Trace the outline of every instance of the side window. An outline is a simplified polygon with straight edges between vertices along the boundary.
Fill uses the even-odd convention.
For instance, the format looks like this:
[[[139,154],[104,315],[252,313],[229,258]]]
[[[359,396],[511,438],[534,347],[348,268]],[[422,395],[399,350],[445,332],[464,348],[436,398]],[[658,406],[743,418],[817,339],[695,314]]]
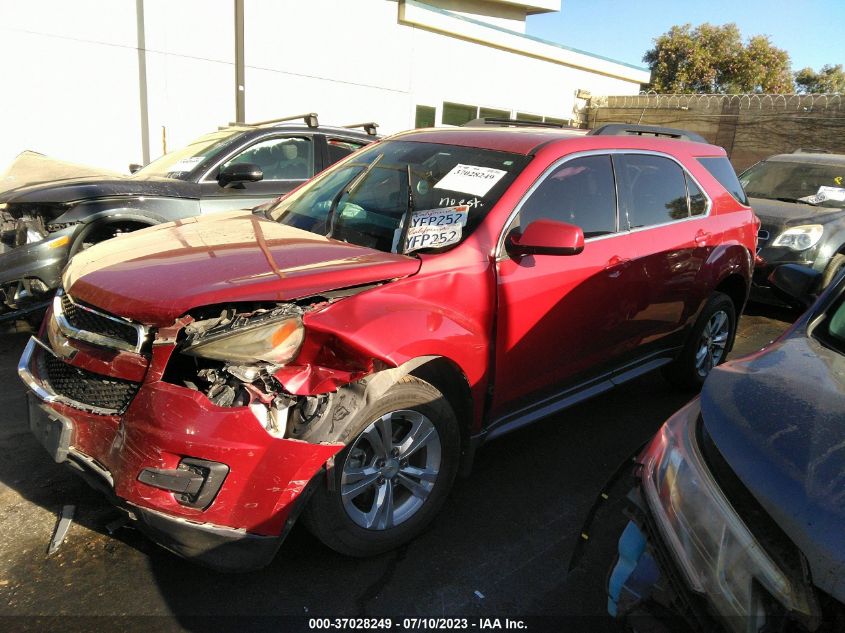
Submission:
[[[642,154],[624,154],[615,158],[623,208],[629,229],[638,228],[661,224],[689,217],[689,210],[684,172],[678,164],[668,158]]]
[[[313,155],[312,142],[310,138],[292,138],[288,137],[269,139],[256,143],[225,163],[222,168],[234,163],[250,163],[258,165],[264,174],[263,180],[308,179],[313,175]]]
[[[329,164],[332,164],[340,160],[348,155],[364,146],[366,144],[345,139],[327,138],[329,160]]]
[[[707,200],[704,194],[692,179],[687,174],[686,178],[690,207],[690,215],[695,216],[704,215],[707,208]]]
[[[720,157],[701,157],[697,159],[719,183],[739,202],[745,205],[749,204],[744,190],[729,160],[725,156]]]
[[[582,228],[586,239],[617,231],[616,194],[613,170],[610,156],[601,155],[577,158],[563,163],[547,176],[520,208],[519,223],[523,228],[533,221],[539,219],[550,219],[576,225]]]

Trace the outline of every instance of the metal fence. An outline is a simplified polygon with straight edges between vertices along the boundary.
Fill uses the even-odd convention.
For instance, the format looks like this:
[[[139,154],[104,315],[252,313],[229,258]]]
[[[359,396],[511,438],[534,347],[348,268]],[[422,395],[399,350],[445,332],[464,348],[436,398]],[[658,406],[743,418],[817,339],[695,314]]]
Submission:
[[[710,142],[725,148],[735,168],[739,171],[767,156],[778,153],[788,153],[800,148],[814,148],[837,153],[845,153],[845,109],[841,94],[797,94],[787,95],[765,94],[661,94],[649,92],[637,95],[597,96],[590,99],[587,115],[588,126],[592,128],[611,122],[652,124],[684,128],[699,133]]]

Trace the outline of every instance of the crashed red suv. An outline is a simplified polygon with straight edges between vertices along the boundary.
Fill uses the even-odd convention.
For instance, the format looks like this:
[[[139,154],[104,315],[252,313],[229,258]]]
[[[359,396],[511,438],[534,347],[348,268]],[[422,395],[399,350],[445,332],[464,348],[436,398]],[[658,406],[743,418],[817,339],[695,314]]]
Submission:
[[[373,144],[311,180],[265,213],[194,218],[133,233],[93,247],[73,259],[41,332],[28,343],[18,370],[31,391],[31,427],[58,462],[66,461],[100,489],[155,541],[180,555],[223,569],[249,569],[268,563],[299,514],[325,544],[348,555],[369,555],[394,547],[418,534],[442,505],[460,465],[484,442],[659,367],[678,384],[696,387],[730,349],[751,276],[757,224],[722,149],[702,143],[635,136],[577,135],[557,130],[476,128],[413,131]]]

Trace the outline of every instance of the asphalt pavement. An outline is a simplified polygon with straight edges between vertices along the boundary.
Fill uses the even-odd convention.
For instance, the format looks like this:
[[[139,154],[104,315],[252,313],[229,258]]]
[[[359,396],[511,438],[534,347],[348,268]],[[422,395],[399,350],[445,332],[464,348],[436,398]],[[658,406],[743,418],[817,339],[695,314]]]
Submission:
[[[423,535],[399,550],[371,559],[350,559],[328,549],[297,525],[271,565],[262,571],[235,575],[219,574],[186,562],[151,543],[141,534],[123,527],[110,536],[106,526],[118,516],[102,498],[68,470],[52,461],[29,432],[24,388],[16,374],[16,364],[28,336],[24,325],[0,335],[0,608],[0,626],[5,630],[115,630],[174,631],[314,629],[322,624],[310,618],[391,617],[395,623],[405,618],[466,618],[469,630],[507,626],[506,619],[528,618],[529,629],[618,632],[618,626],[605,613],[604,581],[615,556],[616,539],[626,520],[623,513],[631,456],[690,395],[673,391],[658,373],[645,376],[613,391],[486,445],[479,453],[471,477],[458,481],[441,514]],[[755,351],[779,335],[796,315],[753,306],[742,318],[733,356]],[[46,552],[63,507],[75,505],[74,520],[61,547],[49,557]]]

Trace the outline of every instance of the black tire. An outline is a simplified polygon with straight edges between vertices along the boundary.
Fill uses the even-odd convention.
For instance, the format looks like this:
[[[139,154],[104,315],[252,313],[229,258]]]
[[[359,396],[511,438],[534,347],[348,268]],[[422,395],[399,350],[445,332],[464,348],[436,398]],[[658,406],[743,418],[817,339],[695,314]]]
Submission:
[[[841,254],[835,254],[830,260],[823,273],[820,283],[819,290],[822,290],[828,286],[845,266],[845,255]]]
[[[84,228],[75,239],[73,244],[69,252],[68,259],[96,244],[113,238],[119,235],[150,227],[150,225],[134,222],[122,222],[106,221],[92,224]]]
[[[457,473],[460,456],[460,436],[454,411],[442,394],[427,382],[408,376],[389,389],[385,394],[358,414],[352,424],[356,427],[346,448],[337,455],[330,475],[332,486],[323,483],[315,492],[304,512],[302,518],[307,528],[327,546],[343,554],[358,557],[373,556],[395,548],[413,539],[431,522],[444,503]],[[369,439],[376,437],[376,445],[384,435],[385,417],[389,420],[393,438],[398,441],[397,452],[411,436],[412,429],[426,432],[426,442],[403,459],[401,452],[385,462],[374,449]],[[406,474],[415,469],[429,477],[435,469],[428,466],[436,457],[440,460],[431,486],[422,500],[407,488],[405,481],[428,485],[421,477],[418,482]],[[404,508],[409,511],[395,525],[386,519],[387,512],[375,512],[375,521],[382,524],[365,527],[362,523],[377,507],[384,508],[386,504],[378,502],[379,495],[386,495],[389,487],[391,500],[389,516],[395,518],[394,510]],[[374,472],[378,472],[378,479],[373,483],[366,483]],[[424,468],[418,465],[424,460],[430,460]],[[436,432],[436,437],[431,436],[431,426]],[[369,504],[371,513],[364,513]]]
[[[677,388],[687,391],[699,390],[713,367],[724,362],[733,345],[736,332],[736,310],[731,298],[720,292],[714,292],[707,301],[692,329],[682,352],[674,362],[664,367],[663,373],[666,379]],[[726,336],[711,337],[709,328],[720,324],[718,314],[726,317]],[[720,326],[719,333],[723,332]],[[716,353],[717,348],[720,353]]]

